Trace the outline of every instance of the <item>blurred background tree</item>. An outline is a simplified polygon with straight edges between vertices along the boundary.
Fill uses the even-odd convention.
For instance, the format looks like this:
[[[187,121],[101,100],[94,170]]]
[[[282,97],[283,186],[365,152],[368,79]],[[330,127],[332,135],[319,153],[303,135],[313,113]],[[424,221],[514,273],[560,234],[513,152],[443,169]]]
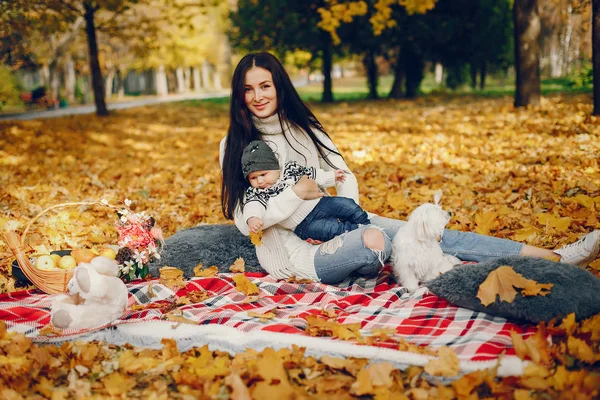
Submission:
[[[0,81],[3,104],[18,111],[20,102],[31,103],[33,90],[44,88],[50,106],[95,102],[98,115],[107,114],[106,100],[116,101],[127,96],[186,95],[226,90],[234,65],[246,51],[271,51],[283,60],[299,86],[310,88],[320,85],[320,101],[329,102],[354,90],[346,82],[364,81],[364,97],[414,98],[430,91],[454,93],[513,93],[516,106],[538,103],[541,90],[592,90],[592,2],[588,0],[480,0],[309,0],[302,2],[274,0],[0,0],[0,64],[7,78]]]

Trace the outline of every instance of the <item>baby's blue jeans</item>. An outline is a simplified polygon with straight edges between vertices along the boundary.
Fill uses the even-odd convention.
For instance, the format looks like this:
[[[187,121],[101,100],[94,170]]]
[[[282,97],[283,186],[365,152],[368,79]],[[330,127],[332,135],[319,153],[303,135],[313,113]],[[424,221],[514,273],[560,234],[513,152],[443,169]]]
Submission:
[[[355,229],[360,225],[366,225],[370,223],[367,213],[353,200],[349,198],[338,196],[330,196],[321,198],[315,207],[295,229],[295,234],[304,240],[308,238],[325,242],[332,239],[337,236]]]

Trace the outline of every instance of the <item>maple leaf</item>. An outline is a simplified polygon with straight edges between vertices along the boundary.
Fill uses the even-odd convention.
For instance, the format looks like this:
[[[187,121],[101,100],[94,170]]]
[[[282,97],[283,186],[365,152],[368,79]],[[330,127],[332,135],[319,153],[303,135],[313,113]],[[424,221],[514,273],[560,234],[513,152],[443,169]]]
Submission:
[[[294,276],[288,277],[285,281],[289,283],[300,284],[311,284],[315,282],[311,279],[305,278],[298,278]]]
[[[194,275],[196,277],[213,277],[217,275],[218,273],[218,267],[216,266],[212,266],[207,268],[203,268],[203,264],[200,264],[193,269]]]
[[[518,230],[512,235],[512,239],[519,242],[526,242],[531,243],[535,240],[539,233],[539,232],[535,227],[531,226],[527,226],[523,228]]]
[[[182,323],[194,325],[198,325],[198,322],[183,316],[183,311],[179,309],[180,310],[174,310],[164,315],[164,318],[168,320],[168,321]]]
[[[257,232],[250,232],[250,237],[251,243],[255,245],[256,246],[260,246],[262,245],[262,241],[261,241],[263,233],[263,231],[261,230]]]
[[[569,217],[559,217],[555,215],[544,213],[541,214],[536,214],[535,216],[539,224],[548,228],[552,228],[559,232],[566,232],[568,229],[573,219]]]
[[[575,313],[571,313],[564,317],[559,328],[563,330],[568,335],[572,335],[577,327],[577,326],[575,318]]]
[[[159,273],[160,277],[159,282],[174,291],[186,286],[186,283],[183,278],[183,271],[179,269],[172,267],[167,267],[160,268]]]
[[[130,373],[137,373],[150,370],[156,367],[162,361],[154,357],[148,356],[144,356],[137,354],[132,350],[127,350],[122,352],[118,358],[119,370],[123,372]]]
[[[432,349],[426,346],[421,346],[407,342],[405,339],[400,339],[399,343],[398,344],[398,350],[410,352],[418,354],[436,355],[437,353]]]
[[[353,365],[353,361],[341,358],[331,357],[333,356],[331,356],[326,355],[321,357],[320,361],[324,364],[333,369],[337,369],[341,370],[345,369],[351,365]]]
[[[242,257],[238,257],[234,262],[229,268],[232,273],[241,273],[245,272],[245,261]]]
[[[570,336],[567,341],[567,346],[569,353],[574,357],[580,360],[591,364],[596,361],[600,360],[600,355],[595,354],[592,348],[583,340]]]
[[[264,381],[258,383],[252,392],[253,398],[271,399],[280,398],[291,398],[294,391],[290,383],[281,358],[272,348],[266,348],[263,352],[261,358],[256,361],[256,365],[257,375],[261,377]]]
[[[127,394],[128,392],[136,386],[136,380],[134,379],[115,372],[105,377],[101,380],[108,394],[112,396],[119,396]]]
[[[583,321],[581,324],[581,332],[584,333],[590,334],[591,340],[596,341],[600,340],[600,314],[596,314],[596,315]],[[0,338],[1,336],[1,326],[0,329]]]
[[[51,324],[47,324],[39,330],[39,335],[44,336],[61,336],[62,334],[62,330],[57,328],[53,325]]]
[[[275,312],[276,308],[271,309],[261,313],[252,311],[247,312],[248,316],[256,318],[260,318],[261,322],[265,322],[265,321],[273,318],[277,315],[276,314]]]
[[[529,357],[534,363],[542,365],[551,365],[551,359],[549,345],[546,337],[545,328],[539,327],[535,334],[525,339],[517,333],[511,330],[510,334],[511,336],[513,346],[518,357],[524,360]]]
[[[394,368],[391,363],[385,362],[371,364],[370,365],[360,370],[357,375],[356,380],[352,385],[350,389],[350,393],[359,396],[370,394],[375,394],[376,387],[388,388],[392,386],[393,382],[391,374]]]
[[[526,279],[521,275],[515,272],[511,266],[500,266],[489,273],[487,277],[479,287],[477,295],[483,305],[486,306],[496,301],[496,296],[499,295],[501,301],[505,301],[509,303],[513,302],[517,294],[515,287],[523,289],[521,293],[524,296],[547,295],[553,284],[540,284],[533,280]]]
[[[497,225],[498,212],[489,211],[488,212],[480,213],[476,214],[475,219],[476,225],[475,232],[485,235],[489,235],[490,231]]]
[[[196,290],[189,292],[186,296],[190,301],[192,303],[199,303],[211,297],[209,293],[205,291],[197,290]]]
[[[306,332],[312,336],[333,336],[344,340],[359,339],[361,338],[359,331],[360,329],[360,323],[346,324],[341,324],[337,322],[320,318],[314,315],[309,315],[306,319],[307,323]]]
[[[424,370],[431,375],[436,376],[456,376],[460,371],[459,361],[453,349],[443,346],[438,349],[438,358],[430,360],[425,366]]]
[[[463,399],[469,398],[470,394],[478,387],[484,383],[486,376],[486,372],[478,370],[463,376],[451,384],[455,391],[458,398],[460,399],[465,398]]]
[[[374,388],[371,380],[371,376],[369,372],[366,368],[361,369],[356,377],[356,381],[351,385],[350,393],[357,396],[361,396],[374,393]]]
[[[245,275],[241,274],[235,274],[232,279],[236,284],[236,290],[247,295],[252,295],[259,294],[260,292],[257,286],[248,279]]]
[[[333,318],[336,319],[338,310],[337,312],[335,309],[331,308],[327,309],[321,309],[321,315],[323,315],[329,318]]]

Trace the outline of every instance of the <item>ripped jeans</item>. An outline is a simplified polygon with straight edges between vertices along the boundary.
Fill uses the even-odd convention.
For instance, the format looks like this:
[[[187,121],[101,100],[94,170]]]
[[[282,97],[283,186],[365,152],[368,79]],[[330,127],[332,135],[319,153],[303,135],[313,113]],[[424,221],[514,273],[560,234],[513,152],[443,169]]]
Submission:
[[[315,255],[314,262],[317,275],[322,283],[333,284],[341,282],[353,272],[365,276],[375,275],[391,255],[392,239],[396,232],[407,222],[379,216],[369,213],[371,224],[343,234],[331,240],[320,245]],[[505,239],[482,235],[470,232],[464,232],[446,229],[440,244],[444,253],[453,255],[464,261],[474,261],[479,262],[504,256],[521,254],[523,244]],[[371,250],[364,245],[363,239],[364,231],[369,228],[381,230],[384,234],[384,249],[380,251]]]

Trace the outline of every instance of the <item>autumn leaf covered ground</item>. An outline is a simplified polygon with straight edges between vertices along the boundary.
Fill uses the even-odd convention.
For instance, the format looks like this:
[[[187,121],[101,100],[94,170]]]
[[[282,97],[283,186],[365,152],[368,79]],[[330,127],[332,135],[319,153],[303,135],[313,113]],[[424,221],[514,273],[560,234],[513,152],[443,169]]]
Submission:
[[[549,248],[571,242],[582,234],[599,228],[600,192],[600,119],[591,116],[591,99],[588,95],[545,97],[540,108],[514,110],[510,98],[492,99],[429,97],[413,101],[356,102],[314,107],[314,111],[328,130],[360,182],[362,207],[391,218],[405,218],[414,207],[431,199],[435,190],[444,189],[444,207],[454,212],[450,228],[495,235]],[[79,398],[91,395],[151,398],[244,398],[249,393],[255,398],[282,398],[294,392],[300,397],[351,398],[361,395],[389,398],[461,398],[494,397],[517,398],[594,398],[600,386],[600,316],[579,324],[567,320],[559,326],[539,326],[540,333],[527,342],[514,342],[518,353],[536,361],[522,378],[494,379],[494,371],[469,374],[454,383],[438,387],[422,378],[420,368],[392,372],[387,365],[365,367],[366,361],[304,358],[301,349],[240,353],[236,357],[202,348],[180,354],[169,340],[163,350],[146,350],[95,343],[69,343],[60,347],[32,345],[28,339],[5,331],[0,321],[0,390],[2,399],[30,397]],[[147,210],[168,235],[199,223],[225,223],[220,210],[220,178],[218,164],[218,144],[228,125],[227,105],[202,101],[120,111],[105,119],[85,116],[26,122],[0,122],[0,226],[20,230],[39,210],[58,203],[105,198],[114,203],[130,198],[136,211]],[[114,217],[101,210],[62,209],[37,222],[27,237],[31,243],[48,245],[52,250],[77,246],[98,246],[115,241]],[[15,290],[9,267],[13,259],[9,249],[0,241],[0,293]],[[558,337],[550,346],[543,337],[549,331]],[[600,265],[598,260],[589,269],[598,276]]]

